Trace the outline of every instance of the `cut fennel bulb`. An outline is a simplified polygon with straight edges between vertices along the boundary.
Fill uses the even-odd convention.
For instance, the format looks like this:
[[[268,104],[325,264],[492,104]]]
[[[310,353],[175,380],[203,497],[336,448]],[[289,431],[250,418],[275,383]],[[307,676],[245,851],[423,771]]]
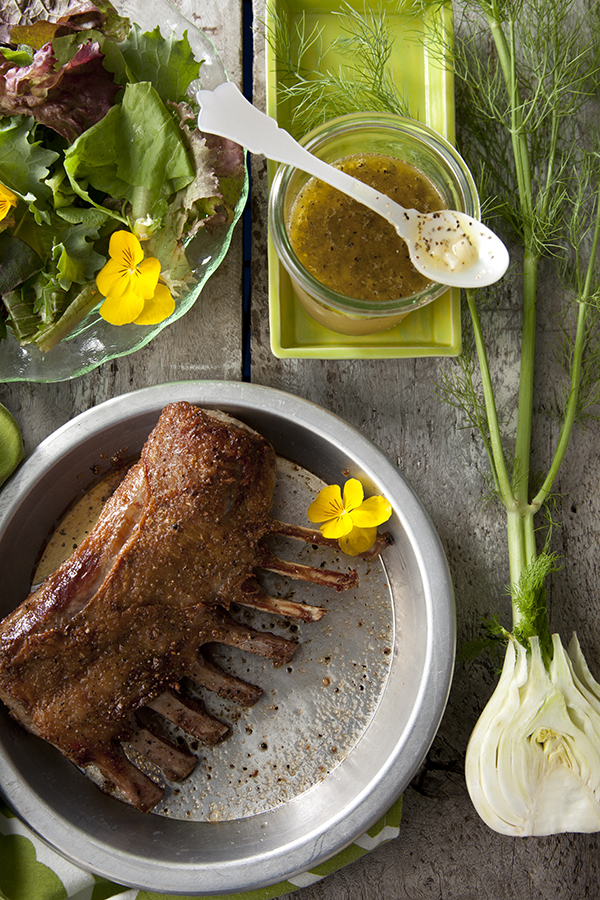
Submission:
[[[600,830],[600,686],[591,675],[575,634],[566,652],[557,634],[552,636],[553,658],[547,669],[543,663],[538,637],[531,637],[529,652],[514,639],[509,640],[502,673],[497,686],[474,729],[467,748],[465,767],[466,783],[472,801],[482,819],[495,831],[511,836],[546,835],[567,832],[594,832]]]

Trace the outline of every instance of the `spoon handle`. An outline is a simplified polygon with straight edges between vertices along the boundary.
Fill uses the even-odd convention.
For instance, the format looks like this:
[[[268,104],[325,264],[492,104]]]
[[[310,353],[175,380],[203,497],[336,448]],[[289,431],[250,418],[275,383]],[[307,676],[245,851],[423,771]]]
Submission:
[[[276,121],[253,106],[232,82],[224,82],[213,91],[201,90],[196,95],[201,108],[198,119],[198,126],[201,131],[219,135],[243,145],[252,153],[260,153],[272,160],[296,167],[353,197],[392,223],[402,237],[409,237],[409,223],[414,211],[405,210],[389,198],[344,172],[324,162],[301,146],[288,132],[278,126]]]

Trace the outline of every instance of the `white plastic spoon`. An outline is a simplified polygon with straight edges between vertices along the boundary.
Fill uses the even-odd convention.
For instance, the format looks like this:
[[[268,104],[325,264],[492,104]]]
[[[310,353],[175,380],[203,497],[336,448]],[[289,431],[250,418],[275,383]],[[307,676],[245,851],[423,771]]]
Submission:
[[[228,138],[242,145],[253,153],[260,153],[272,160],[296,167],[349,195],[376,212],[390,222],[407,245],[412,263],[417,270],[432,281],[447,285],[466,288],[489,285],[500,279],[508,268],[509,256],[506,247],[491,230],[463,212],[444,210],[423,214],[414,209],[406,209],[371,187],[321,160],[303,147],[273,119],[255,108],[232,82],[223,82],[214,91],[202,90],[196,93],[201,108],[197,124],[201,131]]]

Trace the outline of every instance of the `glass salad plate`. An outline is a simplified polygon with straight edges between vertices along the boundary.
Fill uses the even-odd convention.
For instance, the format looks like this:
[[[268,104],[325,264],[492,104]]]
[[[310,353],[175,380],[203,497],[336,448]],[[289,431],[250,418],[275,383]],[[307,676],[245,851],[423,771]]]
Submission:
[[[0,382],[58,382],[76,377],[92,370],[110,360],[135,352],[150,342],[164,329],[186,314],[199,297],[208,279],[221,263],[229,248],[234,228],[242,213],[248,194],[248,176],[247,170],[231,223],[216,227],[210,232],[202,227],[185,249],[195,278],[193,286],[177,300],[175,311],[170,317],[156,325],[111,325],[101,318],[96,308],[65,338],[49,352],[43,353],[34,344],[21,345],[10,330],[7,339],[0,343]],[[186,32],[195,58],[202,61],[199,80],[189,85],[192,96],[200,88],[212,89],[228,78],[217,51],[209,39],[165,0],[113,0],[113,5],[119,13],[140,26],[143,31],[153,31],[158,25],[164,38],[172,32],[179,38]],[[36,3],[27,5],[29,10],[36,10]],[[23,24],[30,21],[23,17]]]

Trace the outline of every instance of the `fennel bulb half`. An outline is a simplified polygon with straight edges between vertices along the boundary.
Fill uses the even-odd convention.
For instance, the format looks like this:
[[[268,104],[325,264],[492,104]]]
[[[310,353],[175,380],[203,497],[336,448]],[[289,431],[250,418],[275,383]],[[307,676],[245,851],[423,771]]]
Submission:
[[[552,636],[553,657],[547,669],[543,662],[538,637],[531,637],[529,651],[513,638],[509,639],[502,673],[496,688],[473,730],[466,752],[465,772],[468,791],[479,815],[494,831],[511,836],[546,835],[567,832],[594,832],[600,830],[600,686],[591,675],[575,634],[566,652],[557,634]]]

